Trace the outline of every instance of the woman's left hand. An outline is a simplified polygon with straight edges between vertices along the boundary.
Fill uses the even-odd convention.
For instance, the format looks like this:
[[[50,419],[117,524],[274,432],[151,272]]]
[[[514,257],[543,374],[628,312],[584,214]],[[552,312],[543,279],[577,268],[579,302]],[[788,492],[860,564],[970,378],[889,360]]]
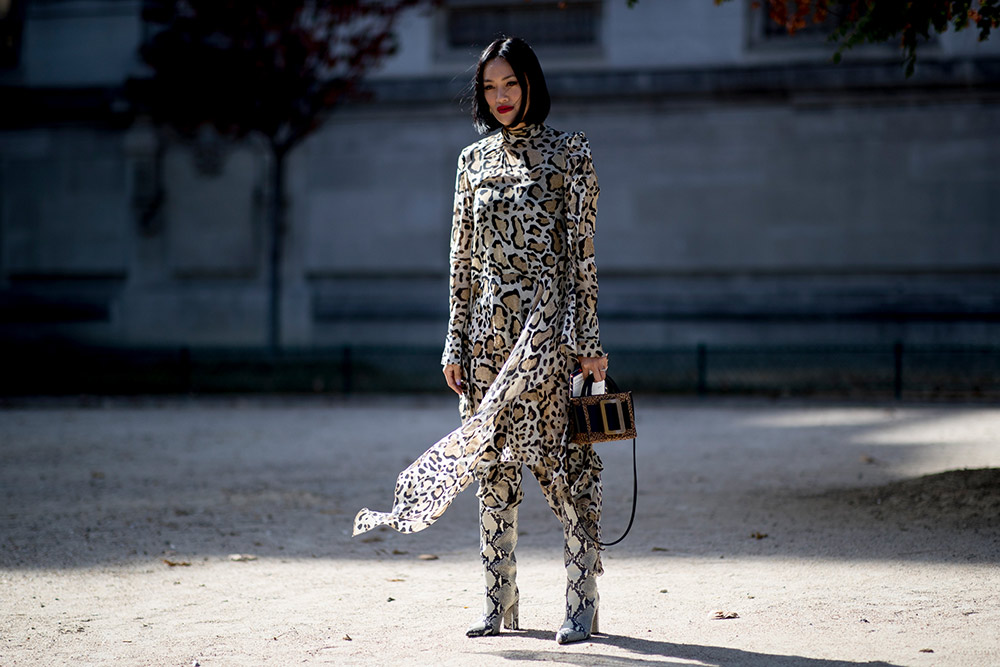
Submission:
[[[599,357],[581,357],[578,358],[579,365],[583,372],[584,376],[593,375],[595,382],[600,382],[605,380],[609,362],[607,356]]]

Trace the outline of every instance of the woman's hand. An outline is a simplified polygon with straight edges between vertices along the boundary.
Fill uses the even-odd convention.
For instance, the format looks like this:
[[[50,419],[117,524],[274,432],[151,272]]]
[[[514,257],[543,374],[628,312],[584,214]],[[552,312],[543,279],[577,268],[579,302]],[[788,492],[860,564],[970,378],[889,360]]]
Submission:
[[[459,364],[446,364],[443,369],[443,373],[449,387],[456,393],[460,395],[464,392],[463,376],[461,368]]]
[[[595,382],[600,382],[605,380],[608,367],[608,357],[584,357],[580,356],[578,359],[579,365],[583,372],[584,376],[593,375]]]

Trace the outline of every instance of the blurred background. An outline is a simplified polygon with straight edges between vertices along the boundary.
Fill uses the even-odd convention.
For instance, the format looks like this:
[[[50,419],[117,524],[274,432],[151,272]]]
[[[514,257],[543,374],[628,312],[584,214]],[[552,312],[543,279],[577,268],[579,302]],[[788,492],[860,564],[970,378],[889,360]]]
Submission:
[[[897,42],[854,47],[835,65],[827,35],[838,27],[835,17],[790,33],[748,0],[644,0],[629,8],[626,0],[375,2],[385,12],[353,12],[349,2],[325,14],[309,3],[177,3],[134,0],[0,0],[0,391],[5,395],[98,393],[446,391],[438,366],[447,316],[447,256],[456,161],[460,150],[477,139],[463,95],[480,49],[500,32],[524,37],[537,49],[554,101],[548,125],[588,134],[601,186],[597,244],[602,335],[620,383],[639,390],[674,393],[997,399],[1000,391],[1000,38],[979,42],[975,30],[934,34],[921,43],[914,75],[906,77]],[[216,26],[256,6],[260,27],[229,33]]]

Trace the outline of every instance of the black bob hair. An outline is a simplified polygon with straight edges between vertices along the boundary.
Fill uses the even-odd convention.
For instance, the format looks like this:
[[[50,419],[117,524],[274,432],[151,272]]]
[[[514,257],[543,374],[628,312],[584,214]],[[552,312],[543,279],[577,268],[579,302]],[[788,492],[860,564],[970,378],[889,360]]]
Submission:
[[[551,102],[544,76],[537,57],[529,45],[522,39],[515,37],[502,37],[495,40],[483,50],[478,61],[472,87],[472,112],[475,129],[481,134],[486,134],[501,127],[501,123],[496,119],[485,99],[483,78],[485,66],[488,62],[497,58],[502,58],[510,65],[522,90],[525,102],[511,125],[543,123],[549,114]]]

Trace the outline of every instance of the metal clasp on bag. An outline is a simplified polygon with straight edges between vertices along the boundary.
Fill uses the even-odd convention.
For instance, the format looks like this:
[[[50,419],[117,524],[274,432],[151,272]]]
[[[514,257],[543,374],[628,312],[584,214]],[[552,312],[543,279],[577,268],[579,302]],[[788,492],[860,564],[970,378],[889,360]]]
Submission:
[[[625,422],[621,401],[616,398],[611,398],[600,402],[601,413],[603,424],[603,432],[608,435],[615,435],[624,433],[626,431]],[[615,430],[610,430],[607,410],[609,405],[612,405],[617,415],[620,428]]]

